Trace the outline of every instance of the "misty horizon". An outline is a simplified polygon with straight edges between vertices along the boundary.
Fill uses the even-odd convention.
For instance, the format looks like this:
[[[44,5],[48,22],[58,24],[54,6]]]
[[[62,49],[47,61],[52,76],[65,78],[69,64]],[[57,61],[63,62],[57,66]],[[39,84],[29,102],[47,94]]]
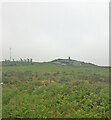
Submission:
[[[60,58],[67,59],[69,55],[73,60],[88,62],[86,63],[91,63],[102,66],[109,66],[109,34],[108,30],[109,25],[108,21],[109,11],[108,3],[98,3],[94,2],[90,3],[86,2],[82,3],[78,3],[54,2],[27,2],[23,3],[21,2],[17,3],[12,2],[10,3],[2,3],[2,22],[3,20],[2,29],[2,56],[1,60],[10,59],[10,53],[9,48],[12,48],[11,55],[12,59],[17,60],[21,58],[25,59],[26,58],[31,58],[35,61],[40,62],[47,62],[56,59]]]
[[[45,61],[37,61],[33,59],[31,58],[25,58],[13,59],[13,57],[10,61],[10,59],[5,59],[1,61],[8,61],[12,62],[21,61],[21,60],[27,62],[28,59],[30,61],[32,59],[32,62],[44,63],[45,62],[51,62],[55,60],[61,60],[59,59],[64,60],[69,60],[69,59],[70,56],[66,57],[68,58],[56,58],[51,60]],[[71,60],[72,60],[85,63],[93,64],[98,66],[102,66],[105,67],[106,66],[107,67],[111,65],[98,65],[95,63],[85,61],[81,60],[83,61],[79,60],[78,60],[71,58],[70,59]]]

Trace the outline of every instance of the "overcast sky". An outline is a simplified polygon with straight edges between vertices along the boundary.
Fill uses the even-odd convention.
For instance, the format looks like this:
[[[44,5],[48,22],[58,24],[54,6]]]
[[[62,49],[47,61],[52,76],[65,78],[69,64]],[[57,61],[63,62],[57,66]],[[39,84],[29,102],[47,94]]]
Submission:
[[[12,3],[14,2],[9,3],[5,2],[7,3],[2,3],[2,53],[3,59],[9,59],[9,48],[12,48],[12,58],[16,59],[23,58],[31,58],[35,61],[50,61],[54,59],[61,58],[68,58],[69,55],[73,59],[81,61],[89,62],[94,63],[98,65],[109,65],[109,8],[108,3],[98,2],[69,2],[26,2]]]

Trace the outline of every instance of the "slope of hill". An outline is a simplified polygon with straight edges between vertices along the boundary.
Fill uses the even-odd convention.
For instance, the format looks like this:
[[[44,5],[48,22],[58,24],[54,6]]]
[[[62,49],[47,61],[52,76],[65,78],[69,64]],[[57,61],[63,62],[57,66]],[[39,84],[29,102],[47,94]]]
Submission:
[[[58,62],[62,63],[66,60],[55,60],[55,61],[43,63],[34,62],[29,64],[30,63],[17,63],[15,66],[14,64],[10,65],[2,65],[2,83],[3,81],[2,88],[2,116],[4,119],[7,118],[43,118],[91,118],[109,118],[110,114],[109,107],[109,69],[107,68],[95,67],[75,67],[71,65],[75,62],[71,60],[64,65],[57,65],[52,62]],[[84,66],[86,65],[90,65],[80,62],[76,62],[77,64],[76,65]]]
[[[71,66],[75,66],[80,67],[81,66],[82,67],[87,66],[88,67],[89,66],[93,67],[91,66],[98,66],[91,63],[87,63],[75,60],[71,59],[56,59],[50,62],[54,63],[53,64],[65,66],[66,65]]]

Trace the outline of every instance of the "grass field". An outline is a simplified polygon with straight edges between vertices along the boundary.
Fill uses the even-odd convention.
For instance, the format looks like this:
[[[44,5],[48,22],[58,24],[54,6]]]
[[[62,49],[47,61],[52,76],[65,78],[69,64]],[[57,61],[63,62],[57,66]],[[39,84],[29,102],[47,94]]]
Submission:
[[[3,84],[4,82],[2,89],[2,117],[5,118],[110,118],[109,105],[109,69],[95,66],[89,67],[85,67],[63,66],[55,65],[51,63],[33,63],[31,64],[21,64],[13,66],[3,65],[2,74]]]

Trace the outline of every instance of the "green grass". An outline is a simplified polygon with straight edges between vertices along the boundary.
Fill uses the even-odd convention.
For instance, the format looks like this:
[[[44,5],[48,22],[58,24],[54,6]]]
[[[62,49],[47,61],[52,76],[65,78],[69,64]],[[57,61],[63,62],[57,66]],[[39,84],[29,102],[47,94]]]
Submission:
[[[2,119],[2,86],[0,84],[0,119]]]
[[[3,65],[3,71],[2,75],[4,84],[2,88],[2,117],[5,118],[110,118],[109,107],[109,73],[109,69],[107,68],[93,67],[87,67],[61,66],[55,65],[51,63],[34,63],[31,65],[25,64],[13,66],[7,66]],[[46,84],[46,86],[43,85]]]

